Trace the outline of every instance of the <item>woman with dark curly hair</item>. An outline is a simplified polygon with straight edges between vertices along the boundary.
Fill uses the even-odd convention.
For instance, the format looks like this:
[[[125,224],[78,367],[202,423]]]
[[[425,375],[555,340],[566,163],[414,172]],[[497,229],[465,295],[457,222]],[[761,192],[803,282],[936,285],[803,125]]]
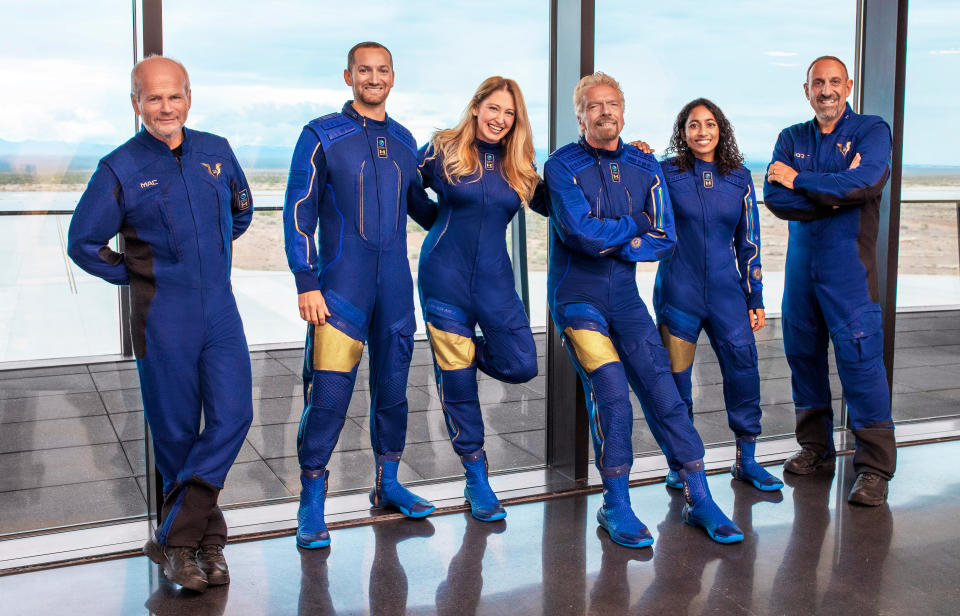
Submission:
[[[784,484],[755,461],[756,438],[761,432],[760,386],[754,333],[764,326],[758,211],[751,174],[744,166],[731,124],[715,103],[700,97],[687,104],[677,116],[667,157],[662,166],[674,211],[677,240],[674,255],[660,262],[654,292],[654,304],[659,329],[669,356],[674,380],[693,420],[692,367],[698,336],[705,330],[718,359],[723,379],[723,390],[729,425],[736,435],[737,458],[731,469],[733,476],[765,491],[779,490]],[[666,484],[675,488],[683,488],[676,469],[671,469]]]

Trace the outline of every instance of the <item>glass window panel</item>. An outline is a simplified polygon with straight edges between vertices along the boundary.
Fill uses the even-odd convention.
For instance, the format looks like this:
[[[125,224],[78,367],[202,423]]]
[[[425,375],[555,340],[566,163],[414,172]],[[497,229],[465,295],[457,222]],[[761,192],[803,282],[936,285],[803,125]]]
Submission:
[[[18,211],[72,211],[99,159],[131,136],[135,120],[129,102],[129,73],[132,57],[132,22],[130,5],[105,1],[67,5],[49,0],[27,3],[7,3],[3,10],[4,35],[0,40],[0,81],[16,85],[15,94],[5,96],[0,104],[0,233],[4,272],[0,278],[0,362],[120,352],[117,288],[91,279],[69,261],[65,253],[69,216],[17,216]]]
[[[894,421],[905,421],[958,414],[960,366],[960,273],[958,266],[958,214],[960,206],[960,155],[947,139],[936,138],[942,131],[942,124],[960,113],[960,88],[955,79],[944,77],[960,73],[960,55],[955,26],[960,18],[960,6],[946,0],[915,0],[909,3],[907,49],[907,70],[897,298],[897,316],[893,408]]]
[[[44,0],[26,3],[5,3],[2,12],[4,35],[0,39],[0,79],[9,87],[0,104],[0,325],[0,362],[111,354],[120,353],[118,288],[83,272],[66,257],[66,239],[73,209],[99,159],[132,136],[135,126],[129,99],[133,41],[131,4],[104,0],[73,4]],[[0,372],[0,537],[35,530],[126,519],[146,514],[144,491],[136,479],[143,474],[143,419],[133,362],[113,364],[69,365]],[[65,212],[60,214],[26,214],[22,212]]]

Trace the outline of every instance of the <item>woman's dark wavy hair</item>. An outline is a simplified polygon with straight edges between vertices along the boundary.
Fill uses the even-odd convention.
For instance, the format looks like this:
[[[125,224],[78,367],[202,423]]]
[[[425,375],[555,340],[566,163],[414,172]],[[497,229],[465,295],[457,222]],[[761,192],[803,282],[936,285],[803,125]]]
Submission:
[[[699,106],[704,106],[712,113],[717,122],[719,133],[719,137],[715,152],[714,161],[721,175],[726,175],[743,165],[744,158],[737,145],[732,125],[717,105],[705,98],[697,98],[684,106],[676,118],[670,144],[666,151],[667,156],[675,155],[678,168],[682,172],[693,167],[694,161],[694,155],[684,138],[686,121],[693,109]]]

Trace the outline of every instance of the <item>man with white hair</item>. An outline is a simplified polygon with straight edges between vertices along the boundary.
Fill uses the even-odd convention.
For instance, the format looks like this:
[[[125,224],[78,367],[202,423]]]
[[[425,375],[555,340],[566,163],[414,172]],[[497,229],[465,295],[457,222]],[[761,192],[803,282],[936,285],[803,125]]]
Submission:
[[[143,548],[172,581],[196,592],[230,580],[223,553],[228,531],[217,502],[224,480],[240,449],[252,419],[252,383],[249,353],[230,282],[231,242],[248,228],[254,211],[247,181],[227,141],[219,136],[184,128],[191,102],[189,77],[181,63],[158,56],[143,60],[133,68],[131,101],[144,126],[142,131],[101,160],[74,212],[69,231],[68,255],[85,271],[115,284],[131,286],[131,330],[145,414],[152,433],[156,464],[164,480],[160,527]],[[119,233],[125,238],[125,253],[116,253],[108,244]]]
[[[589,411],[596,465],[603,479],[604,504],[598,512],[598,522],[616,543],[630,547],[644,547],[654,543],[649,530],[637,518],[629,505],[628,478],[632,460],[632,411],[627,384],[633,387],[642,404],[650,430],[682,478],[687,503],[683,512],[685,522],[703,527],[712,539],[723,544],[743,541],[743,532],[714,504],[707,485],[703,462],[704,448],[674,383],[666,350],[636,287],[636,261],[656,261],[672,253],[675,241],[672,210],[661,169],[655,158],[621,141],[624,101],[618,82],[602,72],[583,77],[573,92],[581,139],[556,150],[545,165],[545,179],[550,195],[551,240],[548,292],[551,314],[581,378]]]

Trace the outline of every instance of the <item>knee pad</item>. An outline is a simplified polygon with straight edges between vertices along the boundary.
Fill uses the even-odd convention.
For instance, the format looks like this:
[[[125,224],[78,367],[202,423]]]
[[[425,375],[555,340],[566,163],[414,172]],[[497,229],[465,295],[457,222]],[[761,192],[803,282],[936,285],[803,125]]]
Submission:
[[[473,338],[473,329],[467,325],[467,315],[465,311],[456,306],[433,299],[428,299],[424,308],[426,325],[433,355],[439,369],[444,371],[465,369],[474,366],[476,362],[476,348]]]
[[[473,367],[476,361],[476,348],[472,337],[465,336],[443,330],[427,321],[427,328],[429,335],[432,352],[435,360],[440,370],[447,371],[460,370]]]
[[[587,375],[592,374],[604,365],[621,361],[612,342],[606,332],[593,329],[578,329],[573,326],[568,326],[563,330],[563,335],[572,349],[577,361]]]
[[[312,353],[311,359],[313,371],[320,371],[350,373],[357,367],[363,350],[363,341],[352,337],[328,322],[324,325],[313,327]]]
[[[667,351],[671,370],[673,372],[678,373],[686,371],[690,369],[694,361],[696,349],[696,342],[692,342],[674,335],[666,324],[663,323],[659,325],[659,331],[663,345]]]

